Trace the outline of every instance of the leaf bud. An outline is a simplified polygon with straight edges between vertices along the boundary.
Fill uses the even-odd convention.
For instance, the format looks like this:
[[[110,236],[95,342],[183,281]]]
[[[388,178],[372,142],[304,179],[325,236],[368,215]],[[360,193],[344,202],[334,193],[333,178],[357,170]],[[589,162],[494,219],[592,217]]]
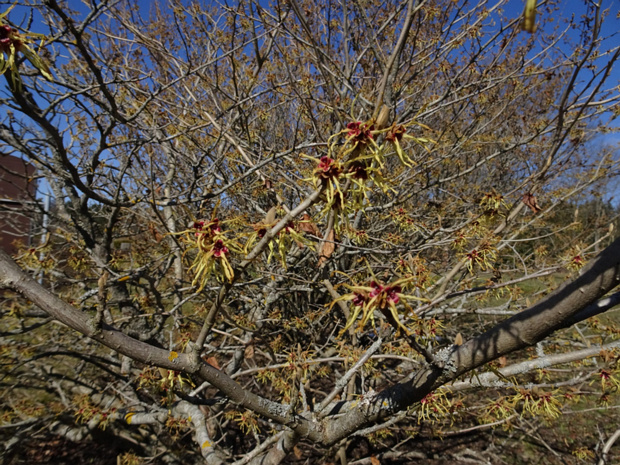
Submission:
[[[390,111],[389,107],[388,106],[384,104],[381,108],[375,124],[377,130],[380,130],[386,127],[389,119]]]

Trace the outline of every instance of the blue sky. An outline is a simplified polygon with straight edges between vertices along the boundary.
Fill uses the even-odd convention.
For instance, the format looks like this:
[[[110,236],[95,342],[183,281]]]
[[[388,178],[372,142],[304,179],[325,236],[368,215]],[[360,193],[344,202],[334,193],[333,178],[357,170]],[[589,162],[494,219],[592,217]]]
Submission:
[[[601,37],[609,37],[604,44],[604,48],[611,48],[620,46],[620,19],[618,15],[620,8],[620,0],[601,0],[604,9],[609,9],[609,14],[603,24]],[[569,18],[573,17],[578,20],[586,11],[586,0],[564,0],[559,3],[559,11],[554,13],[558,17],[547,27],[552,27],[558,23],[558,19]],[[509,0],[504,9],[504,14],[509,18],[516,18],[521,16],[524,8],[525,0]],[[607,145],[616,145],[620,148],[620,117],[613,124],[619,131],[601,136],[597,143]],[[152,6],[157,2],[169,4],[168,0],[136,0],[145,17],[148,17],[148,13]],[[620,64],[611,73],[608,87],[618,86],[616,91],[620,92]],[[17,6],[11,13],[10,18],[19,24],[24,17],[25,8]],[[0,11],[4,11],[12,4],[14,0],[0,0]],[[80,9],[84,7],[82,1],[70,0],[71,7]],[[34,18],[31,28],[32,32],[46,32],[37,29],[37,18]],[[539,19],[546,14],[544,8],[540,8]],[[489,0],[488,5],[492,7],[498,0]],[[227,0],[229,7],[235,4],[235,0]],[[572,31],[577,39],[578,31]],[[573,51],[567,50],[567,56]],[[210,0],[204,0],[206,4]],[[620,192],[620,186],[616,191]]]
[[[603,10],[610,10],[602,25],[601,37],[605,38],[604,47],[609,49],[620,46],[620,0],[601,0]],[[554,27],[560,20],[574,18],[578,20],[586,13],[588,0],[561,0],[558,4],[559,10],[553,14],[557,15],[547,27]],[[509,18],[519,18],[523,13],[526,0],[509,0],[504,8],[504,15]],[[620,150],[620,117],[611,124],[616,128],[618,132],[602,135],[595,144],[614,145]],[[613,69],[608,81],[607,89],[617,85],[617,92],[620,92],[620,63]],[[147,13],[155,1],[165,1],[163,0],[138,0],[141,10]],[[540,24],[540,20],[546,13],[544,7],[539,7],[538,19],[537,23]],[[221,0],[231,6],[235,4],[235,0]],[[616,195],[614,204],[620,204],[620,195]],[[489,0],[488,5],[491,6],[496,4],[498,0]],[[620,193],[620,179],[615,192]],[[573,31],[573,36],[578,39],[578,31]],[[571,54],[573,50],[567,50],[567,55]],[[260,0],[267,6],[267,0]],[[539,0],[539,4],[547,2]],[[475,4],[476,0],[471,2]]]

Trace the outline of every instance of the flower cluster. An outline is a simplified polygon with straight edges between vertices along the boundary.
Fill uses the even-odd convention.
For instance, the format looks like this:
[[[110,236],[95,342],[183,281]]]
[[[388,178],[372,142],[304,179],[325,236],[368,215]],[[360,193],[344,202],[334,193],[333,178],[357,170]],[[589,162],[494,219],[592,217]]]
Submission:
[[[160,369],[162,377],[159,384],[160,389],[165,392],[171,391],[175,389],[182,389],[185,384],[195,387],[188,377],[184,377],[182,373],[177,371]]]
[[[528,390],[526,389],[520,389],[518,393],[514,396],[513,401],[515,405],[521,402],[523,411],[531,414],[532,416],[541,415],[548,418],[557,418],[561,413],[559,409],[562,404],[553,393],[544,391],[537,389]]]
[[[287,253],[295,243],[300,248],[307,246],[311,248],[314,247],[313,243],[302,234],[299,230],[299,225],[292,221],[285,226],[269,244],[270,252],[267,261],[269,264],[273,257],[277,257],[284,268],[286,268],[286,259]]]
[[[439,421],[438,420],[451,414],[454,415],[455,411],[460,405],[453,404],[447,396],[445,390],[440,389],[440,390],[435,391],[428,394],[420,401],[420,407],[418,413],[418,424],[423,420],[433,422]]]
[[[596,454],[591,450],[586,447],[578,447],[572,451],[572,454],[580,460],[588,462],[593,462],[596,457]]]
[[[291,221],[275,235],[268,245],[269,249],[269,254],[266,263],[270,263],[273,258],[277,258],[284,268],[286,268],[286,259],[288,252],[294,244],[301,248],[307,247],[314,248],[314,243],[303,233],[308,233],[318,237],[321,235],[318,229],[311,220],[309,215],[305,214],[300,222]],[[245,251],[248,252],[255,244],[258,239],[262,239],[269,229],[277,223],[274,222],[269,224],[263,223],[258,223],[253,225],[254,231],[248,238],[245,244]]]
[[[497,420],[507,420],[516,413],[520,411],[522,415],[540,416],[551,420],[557,418],[561,413],[560,409],[562,406],[560,399],[565,399],[565,396],[561,396],[557,390],[552,392],[544,391],[536,387],[532,389],[519,388],[514,395],[501,397],[490,404],[480,418],[482,422],[491,422]]]
[[[0,28],[0,52],[7,54],[13,49],[18,51],[21,50],[23,44],[19,37],[19,33],[7,25],[2,25]]]
[[[490,242],[485,241],[476,249],[474,249],[465,255],[467,269],[472,274],[476,265],[481,269],[484,270],[492,268],[492,262],[494,262],[496,258],[496,251]]]
[[[29,37],[44,39],[43,35],[31,33],[24,35],[20,34],[17,30],[4,23],[3,19],[13,7],[11,7],[0,16],[0,76],[9,70],[9,81],[13,90],[21,93],[22,83],[17,67],[18,64],[17,53],[22,53],[27,60],[46,78],[50,80],[52,79],[48,66],[44,62],[32,49],[28,44],[33,42]]]
[[[386,135],[386,140],[387,140],[393,143],[396,143],[401,141],[406,133],[406,128],[402,125],[397,125],[393,127],[392,127]]]
[[[484,194],[480,202],[480,206],[485,210],[485,213],[492,216],[500,212],[501,209],[507,210],[508,207],[504,199],[503,195],[493,191]]]
[[[489,423],[494,422],[497,420],[507,420],[515,413],[514,409],[514,405],[507,396],[500,396],[487,405],[486,407],[479,416],[479,421],[482,423]]]
[[[620,390],[620,379],[616,378],[611,370],[607,369],[600,369],[597,375],[600,380],[601,384],[603,390],[609,389],[615,391]]]
[[[369,237],[365,230],[360,230],[356,229],[351,226],[349,226],[346,232],[348,237],[354,244],[359,245],[363,245],[368,241]]]
[[[364,146],[369,144],[374,141],[373,133],[374,129],[374,124],[370,123],[365,123],[358,121],[348,123],[346,130],[347,141],[357,146]]]
[[[413,322],[411,326],[413,327],[413,333],[418,339],[433,343],[437,341],[437,337],[442,333],[444,326],[441,321],[434,317],[428,318],[422,318],[413,313]]]
[[[404,325],[401,321],[398,313],[397,304],[402,303],[407,307],[406,300],[412,299],[424,301],[424,299],[402,293],[403,287],[409,282],[409,278],[397,280],[387,285],[382,284],[375,279],[371,280],[368,285],[360,285],[354,286],[344,285],[352,291],[336,299],[330,305],[330,310],[338,301],[349,301],[353,304],[349,319],[343,331],[346,331],[354,324],[361,312],[362,316],[359,326],[362,330],[369,320],[374,323],[374,311],[378,310],[385,316],[387,320],[392,326],[409,334],[409,330]]]
[[[315,186],[324,188],[326,192],[326,206],[322,213],[326,214],[337,208],[342,215],[345,209],[358,210],[370,200],[367,193],[373,186],[380,188],[385,193],[390,189],[382,171],[385,167],[385,163],[390,147],[394,149],[400,160],[402,165],[411,167],[415,164],[403,150],[401,144],[402,140],[412,140],[426,149],[425,144],[430,143],[431,139],[419,138],[408,134],[405,125],[394,125],[385,129],[379,129],[375,126],[375,122],[372,118],[370,121],[352,121],[341,131],[331,136],[328,142],[329,149],[327,154],[320,158],[312,176]],[[340,184],[345,179],[353,184],[344,193],[341,189]],[[385,134],[386,143],[379,145],[377,139],[380,134]],[[344,144],[339,144],[344,137]],[[352,194],[346,199],[348,193]]]
[[[402,208],[398,209],[390,212],[390,216],[391,216],[393,220],[399,227],[402,230],[414,232],[418,231],[418,227],[416,225],[414,219],[410,218],[407,212]]]
[[[315,177],[320,180],[321,184],[327,184],[331,181],[337,179],[343,170],[342,165],[335,160],[327,156],[321,157],[318,165],[314,172]]]
[[[425,259],[419,256],[412,257],[410,254],[407,257],[399,259],[397,263],[397,272],[410,279],[413,286],[423,289],[427,287],[431,282],[430,270]]]
[[[407,130],[405,126],[401,125],[394,125],[388,129],[385,137],[386,141],[390,142],[393,146],[402,164],[409,167],[416,165],[416,164],[403,150],[401,144],[401,140],[410,140],[421,146],[426,150],[428,150],[426,144],[433,142],[432,140],[425,138],[417,137],[407,134]],[[427,126],[417,123],[422,128],[429,130]]]
[[[254,433],[255,434],[260,432],[258,420],[254,412],[246,409],[243,412],[235,410],[230,411],[225,414],[227,419],[235,421],[243,433],[247,434],[250,433]]]
[[[316,187],[321,187],[325,189],[326,197],[326,211],[343,207],[345,195],[340,188],[340,177],[344,170],[342,163],[328,156],[322,156],[318,164],[313,173],[314,182]]]
[[[195,221],[192,228],[189,232],[190,240],[198,250],[197,255],[191,267],[195,274],[193,285],[199,284],[199,291],[206,285],[207,280],[211,273],[222,276],[229,281],[233,281],[234,273],[229,257],[231,251],[240,252],[241,246],[234,241],[228,239],[222,230],[221,223],[218,218],[213,218],[209,221]]]
[[[568,268],[572,270],[578,270],[582,268],[585,264],[586,263],[584,257],[580,254],[573,256],[570,260],[568,264]]]
[[[171,415],[166,419],[164,425],[174,440],[178,440],[181,434],[186,431],[191,425],[191,418],[181,418]]]
[[[88,396],[84,395],[79,395],[77,398],[77,408],[75,412],[76,421],[83,424],[95,422],[98,427],[104,431],[111,421],[115,419],[118,413],[117,408],[113,407],[109,409],[105,409],[94,404]]]

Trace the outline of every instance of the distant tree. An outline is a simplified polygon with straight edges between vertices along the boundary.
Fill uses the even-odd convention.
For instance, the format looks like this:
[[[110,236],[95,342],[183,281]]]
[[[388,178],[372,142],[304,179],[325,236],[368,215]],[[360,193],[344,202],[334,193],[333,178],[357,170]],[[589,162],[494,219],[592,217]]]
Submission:
[[[406,463],[416,458],[473,459],[496,463],[520,440],[543,444],[548,463],[611,458],[615,424],[600,424],[600,435],[576,436],[579,423],[561,420],[579,409],[616,407],[620,379],[618,313],[609,312],[620,300],[620,241],[616,238],[617,209],[603,201],[620,171],[618,151],[600,144],[619,108],[620,92],[610,79],[620,53],[613,37],[602,36],[602,23],[611,12],[599,2],[578,2],[583,14],[568,18],[554,1],[539,2],[536,33],[521,31],[521,17],[506,10],[507,1],[323,1],[155,2],[147,9],[135,2],[105,0],[90,4],[25,0],[4,16],[0,42],[7,85],[0,92],[0,150],[30,160],[56,199],[39,248],[22,249],[13,259],[0,252],[2,360],[1,415],[6,457],[17,454],[27,438],[57,435],[80,442],[102,432],[124,442],[117,463],[369,463]],[[467,448],[450,438],[484,433],[484,446]],[[571,432],[546,442],[540,430]],[[433,438],[442,438],[455,447],[439,449]]]

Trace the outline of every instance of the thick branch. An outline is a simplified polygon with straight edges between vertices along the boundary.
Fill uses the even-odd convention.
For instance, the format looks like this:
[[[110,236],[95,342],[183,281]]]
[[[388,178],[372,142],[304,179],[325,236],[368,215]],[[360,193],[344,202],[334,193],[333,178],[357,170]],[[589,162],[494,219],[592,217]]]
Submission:
[[[483,334],[458,347],[453,346],[442,350],[436,355],[436,359],[445,361],[443,368],[438,366],[428,366],[412,374],[408,380],[384,390],[367,403],[351,411],[326,425],[323,437],[325,443],[332,444],[344,438],[364,426],[381,420],[418,402],[435,389],[482,365],[512,352],[531,346],[544,339],[555,331],[562,328],[577,315],[620,283],[620,237],[608,247],[586,267],[578,278],[565,284],[536,305],[502,322]]]
[[[202,381],[206,381],[224,393],[231,401],[282,424],[286,424],[301,435],[312,435],[313,425],[303,417],[295,416],[292,421],[287,406],[265,399],[243,388],[226,374],[188,354],[173,354],[168,351],[137,340],[106,324],[98,328],[89,320],[88,316],[57,297],[34,280],[19,268],[4,251],[0,251],[0,287],[10,288],[18,292],[38,306],[54,318],[82,334],[135,360],[144,364],[192,374]]]

